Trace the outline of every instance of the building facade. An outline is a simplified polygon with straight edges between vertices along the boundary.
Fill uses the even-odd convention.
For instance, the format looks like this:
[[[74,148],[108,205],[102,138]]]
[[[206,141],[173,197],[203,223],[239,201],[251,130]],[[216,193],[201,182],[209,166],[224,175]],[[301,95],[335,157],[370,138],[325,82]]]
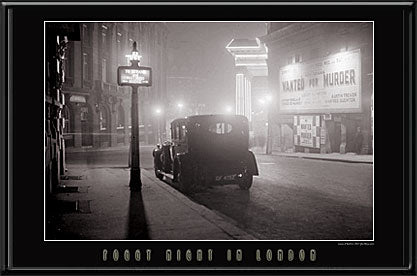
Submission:
[[[352,152],[363,154],[369,154],[373,152],[373,40],[373,26],[371,22],[303,22],[297,23],[277,22],[267,24],[267,35],[260,38],[266,45],[268,50],[268,85],[273,94],[273,106],[270,110],[271,130],[268,141],[272,149],[284,151],[290,149],[295,151],[324,153],[337,152],[343,153]]]
[[[266,139],[268,119],[267,117],[269,105],[268,101],[270,96],[267,79],[268,73],[268,69],[266,61],[268,57],[267,48],[258,38],[250,39],[235,38],[230,41],[225,49],[233,56],[235,64],[235,114],[239,115],[243,115],[248,118],[250,125],[250,142],[251,146],[258,146],[263,147]]]
[[[45,27],[45,69],[46,75],[45,84],[45,124],[44,128],[45,134],[44,141],[45,139],[45,190],[48,195],[51,194],[60,182],[61,176],[65,174],[65,161],[64,118],[63,112],[65,107],[65,96],[63,92],[64,70],[64,63],[67,46],[70,41],[80,41],[80,35],[79,24],[75,23],[60,24],[48,23]]]
[[[164,23],[116,22],[118,23],[99,22],[95,23],[87,22],[80,24],[81,41],[69,42],[65,62],[65,80],[63,86],[66,105],[64,109],[65,122],[64,135],[66,148],[98,147],[112,147],[120,145],[128,145],[130,140],[131,116],[131,88],[117,86],[117,66],[130,65],[127,55],[131,54],[133,42],[137,42],[139,54],[142,56],[140,65],[152,67],[152,86],[139,88],[139,116],[140,142],[147,143],[155,143],[158,139],[157,135],[162,135],[165,129],[164,120],[152,112],[153,106],[163,104],[166,97],[166,69],[167,58],[166,51],[167,29]]]

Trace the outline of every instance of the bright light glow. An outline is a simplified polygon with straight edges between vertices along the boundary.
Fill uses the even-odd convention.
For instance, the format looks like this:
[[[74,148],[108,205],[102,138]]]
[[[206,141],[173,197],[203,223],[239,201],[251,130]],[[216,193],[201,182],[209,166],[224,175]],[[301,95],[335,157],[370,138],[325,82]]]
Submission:
[[[180,109],[182,109],[184,105],[182,104],[184,103],[177,103],[177,107]]]
[[[265,63],[236,63],[235,66],[257,66],[255,67],[262,66],[267,66],[267,64]]]
[[[268,94],[258,99],[258,102],[262,105],[269,105],[273,99],[272,95]]]
[[[162,113],[162,109],[160,108],[156,108],[155,111],[155,113],[159,115],[160,114]]]
[[[143,57],[137,52],[131,52],[133,53],[129,55],[125,55],[125,56],[129,61],[132,60],[139,60]]]
[[[227,49],[256,49],[260,48],[260,44],[259,46],[226,46]]]
[[[238,58],[246,58],[244,57],[251,58],[261,58],[265,59],[267,58],[267,54],[235,54],[235,57]]]
[[[140,60],[141,57],[138,52],[134,51],[133,51],[131,55],[131,59],[134,60]]]
[[[268,94],[265,96],[265,100],[269,102],[272,101],[272,95]]]
[[[226,106],[225,109],[227,113],[231,113],[232,111],[232,107],[230,106]]]

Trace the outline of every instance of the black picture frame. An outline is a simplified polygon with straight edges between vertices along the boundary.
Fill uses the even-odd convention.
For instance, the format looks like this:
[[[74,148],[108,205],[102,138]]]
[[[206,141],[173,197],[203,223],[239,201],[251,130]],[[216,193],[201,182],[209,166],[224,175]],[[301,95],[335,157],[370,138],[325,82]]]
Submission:
[[[22,274],[129,274],[134,273],[157,274],[277,274],[416,274],[416,165],[415,161],[416,121],[416,40],[416,2],[260,2],[119,2],[1,2],[1,73],[0,118],[2,135],[0,139],[1,185],[1,265],[2,273],[13,275]],[[223,241],[140,241],[99,241],[45,242],[43,230],[43,208],[44,186],[44,164],[40,161],[44,153],[44,131],[41,127],[44,123],[44,43],[45,21],[75,21],[73,20],[170,21],[346,21],[365,20],[374,22],[374,44],[375,92],[376,117],[375,124],[375,202],[375,234],[373,242],[283,241],[278,242],[246,241],[227,242]],[[215,253],[214,261],[183,261],[175,264],[165,261],[167,249],[191,250],[195,255],[200,248],[205,252],[211,248]],[[255,261],[258,248],[264,255],[270,249],[309,255],[314,251],[315,261],[302,261],[298,258],[283,264],[265,260]],[[129,251],[132,256],[137,249],[146,255],[147,250],[152,249],[152,261],[135,262],[133,257],[128,261],[107,259],[103,262],[103,250],[109,253]],[[227,260],[228,250],[235,252],[244,251],[243,263]],[[67,30],[73,30],[70,23]]]

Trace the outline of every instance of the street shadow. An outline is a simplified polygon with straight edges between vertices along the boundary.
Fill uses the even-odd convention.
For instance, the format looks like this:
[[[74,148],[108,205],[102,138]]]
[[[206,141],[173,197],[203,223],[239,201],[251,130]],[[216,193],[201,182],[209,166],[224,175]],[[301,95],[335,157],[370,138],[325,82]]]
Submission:
[[[144,205],[141,191],[130,191],[129,208],[128,225],[128,229],[127,240],[149,240],[150,238],[149,234],[148,227]]]
[[[253,216],[248,214],[248,209],[251,204],[251,195],[250,190],[243,190],[239,189],[236,185],[226,185],[222,186],[221,185],[217,186],[211,186],[204,190],[187,195],[190,199],[197,203],[205,206],[210,209],[215,210],[226,215],[231,218],[236,217],[240,218],[237,220],[238,224],[244,227],[253,220]]]

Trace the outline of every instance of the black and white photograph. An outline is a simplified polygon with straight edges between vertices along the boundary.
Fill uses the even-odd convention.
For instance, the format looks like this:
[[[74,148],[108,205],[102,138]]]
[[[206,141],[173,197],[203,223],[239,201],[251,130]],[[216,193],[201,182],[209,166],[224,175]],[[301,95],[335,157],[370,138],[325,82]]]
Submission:
[[[220,241],[229,240],[252,241],[374,241],[374,117],[374,21],[44,21],[44,241],[137,241],[144,240],[167,241]]]

